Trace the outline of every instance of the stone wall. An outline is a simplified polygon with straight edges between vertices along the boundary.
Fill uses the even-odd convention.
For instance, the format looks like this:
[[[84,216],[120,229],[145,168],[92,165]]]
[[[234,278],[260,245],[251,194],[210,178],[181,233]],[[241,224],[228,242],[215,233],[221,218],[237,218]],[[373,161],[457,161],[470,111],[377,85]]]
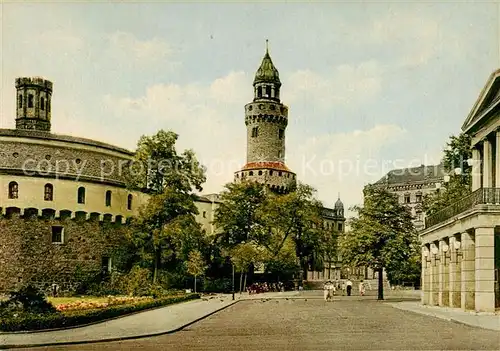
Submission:
[[[246,113],[245,122],[247,129],[247,162],[261,162],[265,161],[272,162],[284,162],[285,158],[285,130],[288,122],[287,118],[288,110],[284,105],[274,102],[254,102],[246,105],[245,108]],[[258,137],[252,137],[252,129],[258,126]],[[282,138],[279,138],[280,129],[283,131]]]
[[[9,218],[0,216],[0,292],[7,292],[25,283],[30,282],[46,290],[50,290],[52,283],[59,284],[61,292],[73,290],[77,284],[77,271],[92,273],[100,273],[103,257],[109,257],[113,263],[116,249],[123,246],[126,242],[126,234],[130,227],[118,223],[102,222],[95,220],[83,220],[78,218],[46,219],[26,216],[22,218],[15,214]],[[60,244],[52,242],[52,226],[63,226],[64,240]]]

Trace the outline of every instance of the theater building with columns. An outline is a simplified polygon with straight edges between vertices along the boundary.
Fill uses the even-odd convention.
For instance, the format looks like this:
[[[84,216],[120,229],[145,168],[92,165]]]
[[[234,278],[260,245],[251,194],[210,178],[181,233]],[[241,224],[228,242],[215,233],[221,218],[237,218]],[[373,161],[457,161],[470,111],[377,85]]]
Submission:
[[[451,307],[480,312],[494,312],[500,308],[499,281],[500,255],[500,69],[492,73],[462,127],[463,132],[471,136],[472,160],[472,193],[457,202],[426,218],[425,227],[420,234],[422,245],[422,304],[429,305]]]

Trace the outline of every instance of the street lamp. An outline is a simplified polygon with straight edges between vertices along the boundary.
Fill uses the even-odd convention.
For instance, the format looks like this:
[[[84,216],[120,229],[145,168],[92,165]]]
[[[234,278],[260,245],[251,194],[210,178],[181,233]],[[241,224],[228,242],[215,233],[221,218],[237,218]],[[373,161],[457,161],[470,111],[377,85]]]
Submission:
[[[235,271],[234,264],[232,261],[232,300],[235,300]]]

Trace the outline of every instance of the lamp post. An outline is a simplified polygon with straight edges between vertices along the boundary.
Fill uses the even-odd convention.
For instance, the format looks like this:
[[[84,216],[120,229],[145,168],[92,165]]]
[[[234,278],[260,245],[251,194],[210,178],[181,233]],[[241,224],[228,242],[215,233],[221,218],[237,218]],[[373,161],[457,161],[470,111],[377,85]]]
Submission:
[[[235,280],[234,263],[232,263],[232,300],[235,300],[235,285],[234,287]]]

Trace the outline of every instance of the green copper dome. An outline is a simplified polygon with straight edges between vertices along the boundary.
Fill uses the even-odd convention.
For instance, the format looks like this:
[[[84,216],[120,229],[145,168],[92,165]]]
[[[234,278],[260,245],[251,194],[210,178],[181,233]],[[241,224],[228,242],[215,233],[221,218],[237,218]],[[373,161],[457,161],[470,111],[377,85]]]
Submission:
[[[261,83],[273,83],[281,85],[279,77],[279,73],[273,63],[269,54],[268,50],[266,48],[266,53],[263,59],[261,64],[256,73],[254,81],[254,84]]]

